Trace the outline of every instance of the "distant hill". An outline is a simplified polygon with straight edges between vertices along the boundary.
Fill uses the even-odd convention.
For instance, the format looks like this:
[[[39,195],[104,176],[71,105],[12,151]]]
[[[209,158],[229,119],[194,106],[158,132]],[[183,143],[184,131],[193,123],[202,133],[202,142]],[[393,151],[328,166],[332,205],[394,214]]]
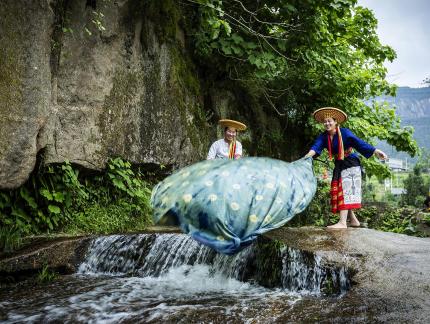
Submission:
[[[396,113],[401,119],[401,126],[411,126],[415,128],[414,136],[419,146],[429,151],[430,151],[430,87],[419,88],[399,87],[397,91],[396,97],[382,96],[375,99],[378,101],[386,101],[395,106],[396,108]],[[392,147],[385,143],[379,143],[380,147],[388,153],[392,158],[403,158],[410,157],[405,152],[396,152]]]

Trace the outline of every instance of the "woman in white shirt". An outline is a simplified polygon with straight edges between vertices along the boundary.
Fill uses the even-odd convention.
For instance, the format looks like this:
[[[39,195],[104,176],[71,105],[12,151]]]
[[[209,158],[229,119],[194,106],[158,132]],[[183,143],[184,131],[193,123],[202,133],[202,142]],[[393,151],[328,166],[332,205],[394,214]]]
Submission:
[[[227,119],[223,119],[218,122],[224,129],[224,138],[216,141],[212,144],[209,150],[207,157],[208,160],[213,159],[239,159],[242,155],[242,146],[240,142],[236,140],[237,131],[246,129],[246,125],[240,122],[232,120]]]

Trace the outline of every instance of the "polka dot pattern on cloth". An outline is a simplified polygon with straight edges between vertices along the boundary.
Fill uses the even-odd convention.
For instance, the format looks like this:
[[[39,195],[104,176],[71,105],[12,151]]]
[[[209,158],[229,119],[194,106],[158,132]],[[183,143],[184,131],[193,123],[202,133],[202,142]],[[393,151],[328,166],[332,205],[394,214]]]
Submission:
[[[234,254],[250,244],[259,235],[283,225],[287,222],[296,214],[304,210],[313,198],[316,190],[316,180],[313,173],[311,158],[303,159],[290,163],[278,160],[267,158],[250,157],[236,160],[228,160],[220,159],[203,161],[177,171],[155,186],[152,193],[151,202],[154,212],[154,222],[161,224],[179,223],[182,230],[192,236],[196,240],[224,254]]]

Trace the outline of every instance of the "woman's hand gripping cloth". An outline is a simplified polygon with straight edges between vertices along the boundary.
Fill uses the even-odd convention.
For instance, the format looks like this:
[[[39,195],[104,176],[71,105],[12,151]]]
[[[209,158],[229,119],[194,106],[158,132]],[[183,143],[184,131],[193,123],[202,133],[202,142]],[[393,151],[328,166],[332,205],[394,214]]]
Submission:
[[[151,203],[154,210],[154,222],[166,225],[179,225],[183,231],[199,242],[225,254],[234,254],[250,244],[261,234],[284,225],[295,215],[305,209],[311,201],[316,191],[316,179],[313,172],[312,163],[312,158],[301,159],[291,163],[269,158],[251,157],[237,160],[218,159],[203,161],[184,168],[167,177],[153,189]]]

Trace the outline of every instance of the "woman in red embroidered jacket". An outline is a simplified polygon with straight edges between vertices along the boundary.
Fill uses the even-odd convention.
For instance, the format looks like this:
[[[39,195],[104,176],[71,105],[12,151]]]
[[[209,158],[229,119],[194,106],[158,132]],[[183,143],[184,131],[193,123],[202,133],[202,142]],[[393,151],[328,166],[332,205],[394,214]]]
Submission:
[[[317,138],[311,148],[305,157],[312,157],[321,154],[323,149],[327,149],[329,153],[329,158],[335,157],[335,167],[333,171],[333,176],[331,184],[331,205],[333,213],[340,212],[340,218],[338,223],[334,225],[328,226],[328,228],[347,228],[347,219],[349,216],[350,222],[350,226],[356,227],[361,226],[352,209],[361,208],[361,165],[357,154],[352,151],[354,149],[363,155],[364,157],[369,158],[373,155],[385,160],[387,156],[385,153],[369,144],[358,137],[348,129],[338,127],[341,123],[347,120],[347,116],[341,109],[330,107],[325,107],[317,110],[312,114],[316,121],[324,124],[326,131]]]

